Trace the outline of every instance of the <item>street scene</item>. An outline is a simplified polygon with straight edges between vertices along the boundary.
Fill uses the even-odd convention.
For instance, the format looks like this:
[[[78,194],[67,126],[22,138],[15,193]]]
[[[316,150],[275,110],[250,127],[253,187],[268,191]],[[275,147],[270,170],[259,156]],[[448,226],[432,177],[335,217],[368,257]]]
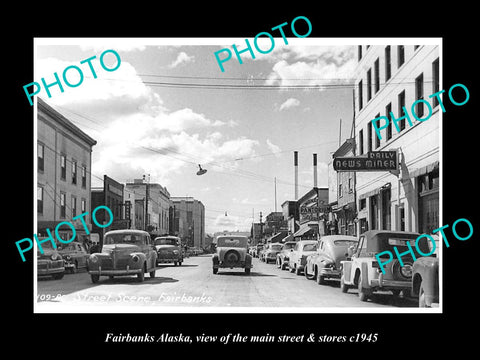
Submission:
[[[232,44],[212,44],[210,39],[99,39],[76,39],[67,45],[41,38],[36,44],[36,82],[45,86],[35,99],[36,129],[35,167],[37,186],[36,218],[37,256],[35,260],[36,312],[160,312],[183,311],[348,312],[437,311],[441,309],[440,196],[441,179],[440,160],[442,105],[441,63],[438,39],[385,39],[385,44],[358,38],[358,43],[334,43],[298,37],[260,57],[251,56],[256,49],[243,39],[229,39],[245,50],[220,67],[214,54]]]

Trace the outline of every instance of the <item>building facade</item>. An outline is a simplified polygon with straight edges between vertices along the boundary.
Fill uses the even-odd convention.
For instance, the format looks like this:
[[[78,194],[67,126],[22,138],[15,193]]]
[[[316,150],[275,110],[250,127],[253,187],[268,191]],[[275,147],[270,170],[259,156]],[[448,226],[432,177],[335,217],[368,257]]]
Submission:
[[[36,151],[37,163],[37,235],[42,236],[47,236],[46,229],[53,231],[58,223],[67,221],[73,224],[76,230],[77,240],[83,241],[88,238],[87,234],[82,223],[83,218],[90,233],[92,229],[90,189],[91,191],[91,177],[92,149],[96,141],[77,127],[70,121],[38,97],[37,102],[37,147]],[[61,226],[58,232],[62,239],[69,240],[72,235],[72,230],[67,226]],[[86,216],[73,220],[73,218],[88,211]]]
[[[356,172],[356,192],[358,215],[357,233],[361,233],[369,229],[386,229],[422,232],[429,232],[439,226],[439,157],[441,112],[438,99],[429,96],[440,90],[440,70],[439,45],[385,45],[367,46],[358,46],[358,62],[355,74],[355,156],[364,156],[372,151],[384,151],[393,150],[397,152],[399,167],[397,172]],[[380,130],[381,140],[377,135],[371,120],[385,115],[390,121],[389,126]],[[424,120],[431,113],[430,119],[424,121],[417,120],[413,113]],[[418,100],[425,100],[414,107],[411,106]],[[385,123],[378,123],[380,127]]]
[[[104,174],[103,187],[99,188],[91,188],[91,197],[92,209],[102,205],[108,207],[111,211],[113,215],[113,219],[112,223],[107,230],[126,229],[130,228],[130,218],[124,218],[125,211],[124,194],[124,185],[111,178]],[[96,214],[96,219],[99,224],[110,222],[109,216],[106,212],[102,211]],[[94,232],[101,233],[107,229],[99,227],[93,222],[92,227]]]
[[[192,197],[171,197],[174,210],[174,225],[173,234],[174,234],[182,239],[182,244],[185,244],[190,247],[204,248],[205,244],[205,208],[201,201],[197,200]]]
[[[170,208],[172,205],[170,198],[170,194],[166,188],[157,183],[151,183],[145,179],[134,179],[133,182],[126,183],[125,187],[130,194],[133,194],[134,202],[134,217],[132,218],[135,228],[145,230],[154,235],[165,235],[170,234]]]

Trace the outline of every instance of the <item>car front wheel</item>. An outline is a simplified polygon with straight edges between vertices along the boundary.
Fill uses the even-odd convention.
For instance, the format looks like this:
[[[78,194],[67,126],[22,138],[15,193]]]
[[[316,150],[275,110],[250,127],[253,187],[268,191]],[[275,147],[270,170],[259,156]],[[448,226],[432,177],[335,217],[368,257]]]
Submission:
[[[153,270],[149,272],[150,278],[154,278],[155,277],[156,269],[154,268]]]
[[[365,286],[363,278],[362,280],[362,275],[361,272],[358,281],[358,294],[360,301],[365,302],[367,301],[371,294],[372,293],[370,289],[366,289]]]
[[[218,272],[218,268],[213,268],[213,274],[217,274]]]

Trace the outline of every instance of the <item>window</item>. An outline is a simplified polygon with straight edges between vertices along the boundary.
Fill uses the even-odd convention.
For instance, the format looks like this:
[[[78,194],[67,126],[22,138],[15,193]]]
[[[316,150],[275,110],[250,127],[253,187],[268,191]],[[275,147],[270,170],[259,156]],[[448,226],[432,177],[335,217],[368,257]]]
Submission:
[[[66,180],[66,157],[65,155],[61,155],[60,157],[60,161],[61,171],[60,177],[62,180]]]
[[[386,114],[385,116],[390,119],[390,121],[386,129],[386,139],[387,141],[392,138],[392,128],[391,117],[390,113],[392,110],[392,106],[390,102],[385,108]]]
[[[338,194],[340,198],[341,197],[343,196],[342,188],[342,184],[339,184]]]
[[[81,199],[81,212],[84,213],[87,211],[86,208],[86,201],[85,199]]]
[[[371,120],[368,124],[367,129],[367,152],[371,152],[372,150],[372,122]]]
[[[358,48],[358,61],[360,61],[362,57],[362,45],[359,45]]]
[[[367,102],[371,99],[372,95],[372,77],[371,70],[370,68],[367,72]]]
[[[77,214],[77,198],[73,196],[72,195],[72,200],[71,198],[72,204],[72,218],[76,216]]]
[[[433,89],[433,94],[437,93],[440,89],[439,82],[439,60],[438,58],[432,63],[432,67],[433,85],[432,83]],[[433,107],[435,107],[439,105],[439,101],[435,95],[433,98]]]
[[[423,74],[422,72],[415,80],[415,98],[416,100],[420,100],[424,98],[423,89]],[[416,112],[417,117],[421,118],[424,114],[424,102],[420,102],[416,104],[415,114]]]
[[[86,170],[86,166],[84,165],[82,165],[81,174],[82,182],[81,186],[83,187],[81,188],[86,188],[87,177],[86,176],[87,171]]]
[[[375,140],[375,148],[376,150],[379,146],[380,148],[380,139],[378,135],[377,136],[377,132],[375,132],[373,136],[374,136]],[[380,117],[380,113],[379,113],[374,117],[376,118]]]
[[[398,96],[398,117],[400,117],[404,115],[405,99],[405,91],[402,91]],[[401,132],[404,128],[405,130],[405,117],[398,122],[398,126]]]
[[[391,48],[390,46],[386,46],[385,51],[385,81],[387,81],[390,79],[391,75]]]
[[[44,145],[42,144],[37,144],[37,167],[38,171],[44,171]]]
[[[363,107],[363,81],[361,80],[358,84],[359,90],[358,94],[359,98],[359,109],[360,111]]]
[[[364,153],[363,138],[363,129],[359,131],[359,155],[362,155]]]
[[[380,87],[380,83],[379,64],[379,59],[377,58],[374,64],[374,78],[375,76],[374,83],[374,92],[376,93],[379,91]]]
[[[72,184],[77,184],[77,163],[76,161],[72,160]]]
[[[397,58],[398,68],[400,68],[403,64],[405,61],[405,50],[403,45],[399,45],[397,48]]]
[[[350,176],[348,179],[348,192],[351,193],[353,192],[353,188],[352,183],[353,185],[352,179]]]
[[[37,211],[39,214],[43,214],[43,187],[39,186],[37,186]]]
[[[65,218],[66,216],[66,194],[62,192],[60,194],[60,216],[61,218]]]

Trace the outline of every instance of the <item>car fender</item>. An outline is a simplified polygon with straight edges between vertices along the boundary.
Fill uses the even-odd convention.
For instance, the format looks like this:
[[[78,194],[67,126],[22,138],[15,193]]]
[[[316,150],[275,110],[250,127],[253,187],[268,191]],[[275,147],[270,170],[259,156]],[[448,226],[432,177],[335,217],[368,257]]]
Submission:
[[[147,256],[142,252],[132,252],[131,254],[130,252],[130,257],[134,256],[138,256],[139,260],[139,262],[138,263],[143,265],[147,260]]]
[[[362,262],[361,265],[361,272],[362,276],[363,288],[370,288],[369,275],[370,275],[368,271],[369,270],[368,263],[364,262]]]

